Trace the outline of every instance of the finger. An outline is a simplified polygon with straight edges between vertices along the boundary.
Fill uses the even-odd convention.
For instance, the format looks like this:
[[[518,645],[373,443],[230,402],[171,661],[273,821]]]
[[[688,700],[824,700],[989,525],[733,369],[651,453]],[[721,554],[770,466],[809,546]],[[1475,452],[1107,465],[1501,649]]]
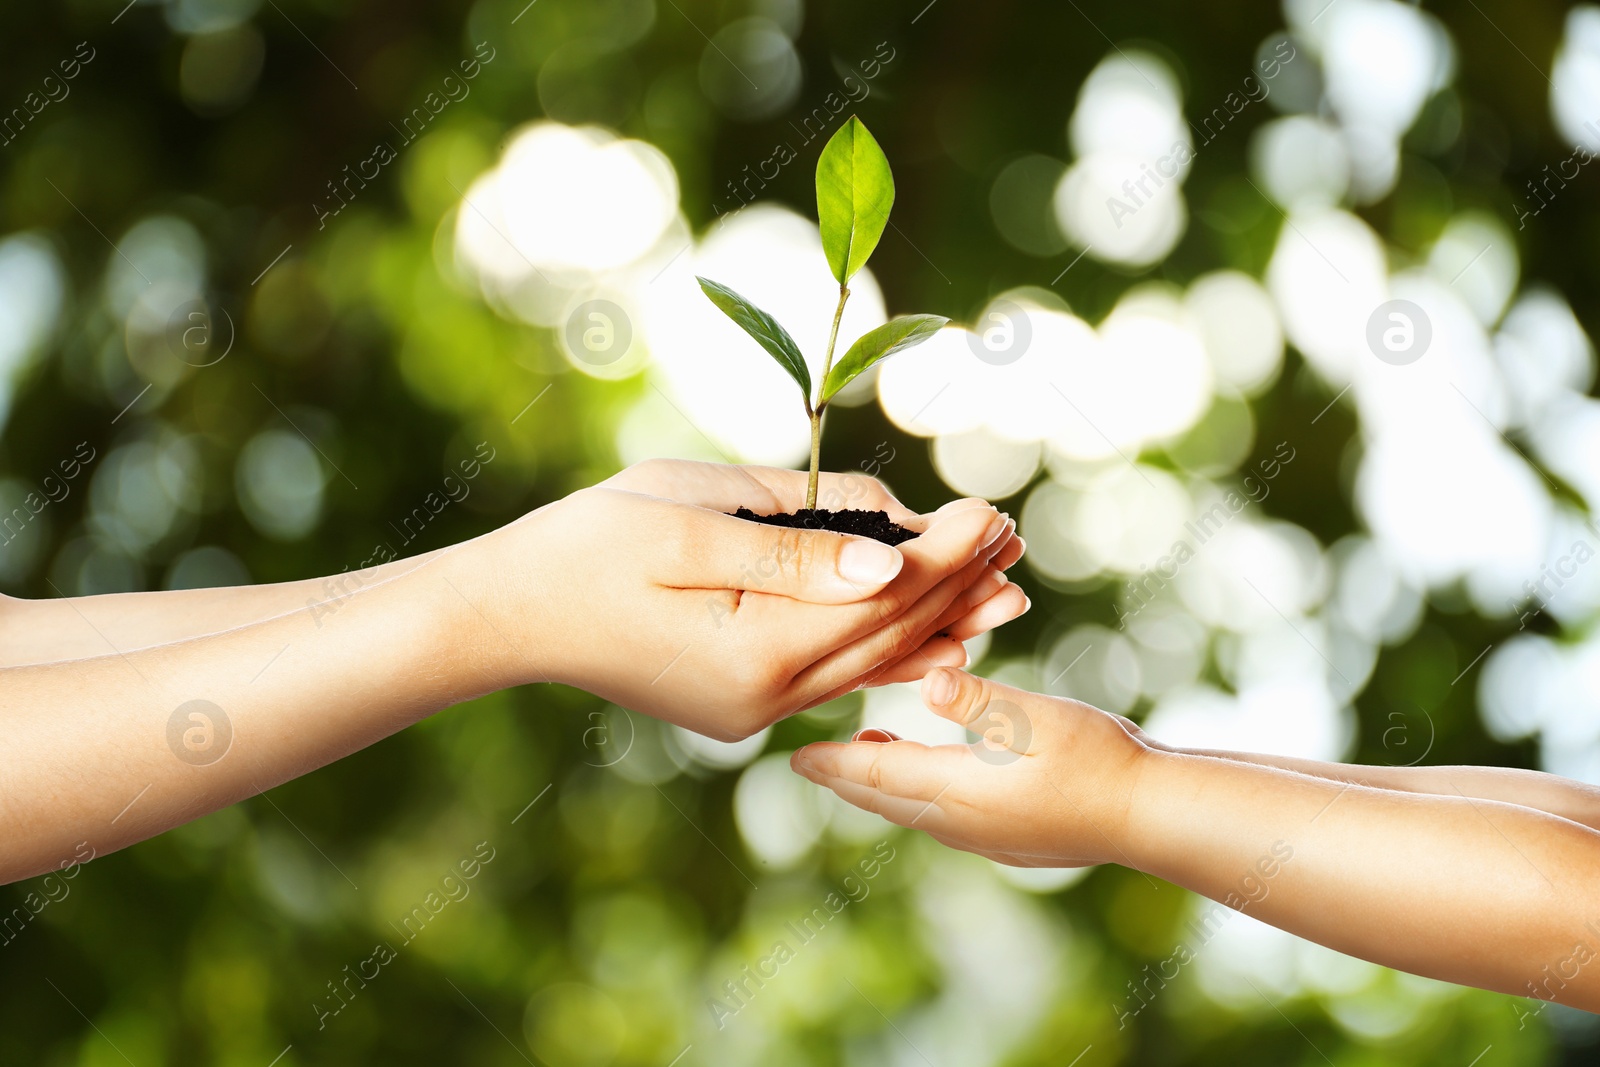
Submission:
[[[970,750],[962,746],[927,746],[907,740],[873,744],[842,744],[826,742],[805,746],[791,756],[791,768],[810,780],[833,790],[837,795],[856,806],[879,814],[899,824],[949,832],[937,803],[966,771],[966,764],[973,759]]]
[[[808,472],[776,468],[667,459],[655,459],[635,464],[606,480],[605,485],[729,513],[745,506],[761,515],[796,510],[804,506],[809,477]],[[837,509],[885,510],[893,521],[906,525],[923,519],[896,500],[880,481],[861,472],[821,473],[819,480],[818,506]]]
[[[843,800],[858,808],[880,816],[892,823],[904,827],[925,830],[932,826],[945,827],[945,817],[936,804],[888,795],[844,778],[814,778],[815,783],[832,791]]]
[[[1008,582],[1001,590],[941,631],[949,637],[959,641],[966,641],[1016,619],[1031,609],[1031,601],[1018,585]]]
[[[968,665],[964,647],[960,659],[945,654],[937,659],[925,653],[928,648],[943,648],[939,639],[951,639],[957,644],[1010,621],[1029,610],[1031,603],[1016,585],[1003,581],[998,590],[981,600],[988,586],[974,586],[965,597],[956,599],[924,634],[922,644],[903,657],[888,661],[876,670],[866,684],[872,686],[884,684],[888,681],[915,681],[937,666],[962,667]]]
[[[821,693],[813,691],[802,693],[801,709],[813,707],[861,688],[881,684],[874,676],[887,668],[904,662],[905,680],[918,680],[928,671],[940,666],[965,667],[969,662],[965,647],[958,642],[938,641],[925,652],[922,647],[937,639],[942,623],[925,622],[920,625],[918,636],[902,641],[901,646],[880,662],[867,664],[858,676],[844,676],[839,672],[829,673],[828,678],[836,684]],[[979,559],[970,564],[959,574],[929,593],[915,616],[922,619],[920,608],[946,603],[940,618],[953,618],[965,613],[974,575],[982,576],[991,569]],[[949,590],[966,585],[968,590],[966,595],[958,593],[954,600],[949,600]],[[862,657],[856,665],[865,662],[871,657]],[[796,672],[794,681],[797,687],[800,672]]]
[[[982,562],[974,562],[971,567],[982,568],[982,576],[971,583],[962,573],[945,580],[909,610],[882,627],[830,654],[800,672],[794,680],[795,687],[804,694],[828,693],[842,687],[854,688],[863,677],[917,649],[934,634],[938,621],[958,598],[965,596],[986,599],[1005,578]]]
[[[924,637],[938,636],[952,636],[951,631],[955,625],[997,597],[1016,587],[1010,584],[1003,573],[990,565],[978,581],[974,582],[962,596],[953,601],[928,629]],[[1007,597],[1007,603],[1013,598]]]
[[[670,574],[662,575],[662,584],[678,589],[730,589],[765,593],[821,605],[847,604],[873,597],[901,573],[906,561],[899,549],[866,537],[853,537],[822,530],[791,529],[752,522],[697,507],[686,515],[685,529],[670,557]]]
[[[946,604],[938,616],[930,621],[923,610],[944,599],[950,583],[944,583],[938,593],[931,593],[918,608],[894,623],[902,628],[898,634],[887,627],[858,643],[851,649],[855,659],[834,661],[833,666],[843,663],[863,668],[859,676],[845,678],[829,675],[837,684],[824,695],[811,700],[810,707],[858,688],[885,684],[880,675],[893,670],[896,680],[915,681],[937,667],[966,667],[970,661],[965,648],[959,641],[939,640],[946,636],[943,631],[1007,584],[1004,576],[980,560],[970,564],[953,582],[965,584],[969,573],[982,569],[978,579]],[[883,646],[873,643],[872,637],[894,641],[888,654],[878,662],[867,663],[867,659],[882,654]]]
[[[1024,754],[1032,750],[1035,737],[1052,722],[1056,708],[1048,706],[1059,702],[960,671],[940,667],[923,678],[922,696],[926,706],[940,716],[954,721],[983,736],[983,744]]]
[[[987,501],[977,497],[955,499],[944,504],[933,513],[936,516],[941,516],[970,508],[974,506],[990,506]]]
[[[945,636],[934,636],[912,653],[880,669],[868,678],[864,685],[871,687],[894,683],[918,681],[931,670],[940,667],[963,668],[968,665],[970,657],[965,647],[960,641]]]
[[[1007,583],[990,581],[989,585],[969,590],[969,594],[951,605],[929,633],[945,636],[957,636],[957,640],[964,640],[1011,619],[1005,618],[981,628],[969,627],[969,631],[958,636],[950,631],[962,620],[996,597],[1007,592]],[[1001,558],[1009,554],[1007,546],[1014,541],[1014,521],[1008,520],[1007,532],[979,555],[988,555],[991,566],[997,574],[1006,570]],[[1015,603],[1016,593],[1011,593],[987,613],[985,618],[999,618],[999,605]],[[1024,594],[1023,603],[1028,603]]]
[[[1008,570],[1020,560],[1025,552],[1026,545],[1023,539],[1015,534],[1013,525],[1013,531],[1011,535],[998,550],[992,560],[993,564],[1003,570]]]
[[[905,563],[897,577],[876,595],[845,606],[796,603],[794,599],[746,594],[733,617],[767,645],[773,633],[782,632],[810,646],[801,645],[806,664],[812,663],[893,624],[951,576],[961,573],[977,560],[978,566],[959,585],[970,585],[986,566],[979,557],[985,546],[1004,533],[1005,525],[997,512],[985,505],[974,505],[937,517],[924,534],[897,547]],[[902,635],[899,646],[891,650],[894,655],[903,654],[922,642]],[[954,598],[956,590],[950,588],[940,604],[940,609]],[[858,674],[878,664],[867,664]]]
[[[972,753],[964,746],[948,745],[932,746],[910,741],[895,741],[883,743],[859,744],[832,742],[812,743],[797,750],[791,757],[791,765],[797,772],[814,781],[826,778],[844,779],[889,796],[928,803],[945,793],[963,772]]]
[[[816,507],[831,510],[859,509],[864,510],[885,510],[892,520],[902,524],[919,519],[918,515],[899,502],[880,481],[861,472],[820,472]],[[746,478],[754,480],[769,494],[777,511],[795,511],[804,507],[809,486],[809,472],[769,467],[743,466],[738,468]],[[730,510],[739,504],[730,501]]]

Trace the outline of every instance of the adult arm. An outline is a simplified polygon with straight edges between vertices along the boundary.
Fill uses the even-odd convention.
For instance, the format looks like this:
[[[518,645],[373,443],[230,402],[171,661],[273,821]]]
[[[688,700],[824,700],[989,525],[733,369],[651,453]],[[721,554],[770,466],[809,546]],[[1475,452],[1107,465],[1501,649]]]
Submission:
[[[452,548],[445,548],[394,561],[372,557],[334,575],[279,583],[164,591],[147,591],[25,601],[0,595],[0,667],[78,659],[140,649],[225,631],[303,609],[319,618],[334,615],[355,592],[411,571]],[[801,507],[807,475],[777,468],[730,466],[674,460],[655,460],[633,465],[603,484],[703,507],[731,511],[742,506],[764,514]],[[879,481],[862,474],[823,474],[820,493],[824,506],[887,510],[897,522],[921,530],[931,518],[908,511]],[[1013,586],[1000,602],[956,625],[959,638],[971,637],[999,623],[993,621],[1019,602],[1020,592]],[[1002,570],[1014,565],[1023,551],[1013,525],[996,561]],[[762,582],[761,574],[751,571],[751,582]],[[956,506],[981,503],[969,500],[953,502]],[[803,597],[815,584],[796,590]]]
[[[304,607],[216,633],[83,659],[0,668],[0,719],[8,743],[0,752],[0,815],[9,831],[0,847],[0,879],[13,880],[61,866],[88,846],[101,855],[344,756],[447,705],[499,688],[535,681],[555,681],[586,688],[638,710],[723,739],[745,736],[781,717],[862,683],[876,671],[933,643],[939,630],[1007,590],[993,560],[1011,528],[992,508],[976,503],[931,518],[923,535],[878,559],[893,564],[866,575],[844,561],[853,540],[822,532],[780,530],[642,493],[599,487],[579,493],[353,593],[331,614]],[[762,561],[777,561],[758,591],[745,588]]]

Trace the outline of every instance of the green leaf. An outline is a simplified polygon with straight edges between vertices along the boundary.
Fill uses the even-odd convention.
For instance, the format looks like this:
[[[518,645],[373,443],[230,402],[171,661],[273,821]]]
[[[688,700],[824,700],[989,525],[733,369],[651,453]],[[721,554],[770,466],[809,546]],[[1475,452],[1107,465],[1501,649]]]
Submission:
[[[812,385],[808,366],[797,345],[783,327],[771,316],[729,288],[706,278],[697,276],[697,281],[710,300],[761,345],[789,374],[799,385],[809,410]]]
[[[852,116],[827,143],[818,161],[816,180],[819,223],[825,254],[834,276],[842,287],[859,271],[875,248],[886,224],[894,198],[894,184],[889,164],[878,144],[858,118]]]
[[[898,352],[918,345],[938,332],[950,320],[936,315],[911,315],[898,317],[870,331],[855,342],[844,356],[830,371],[823,385],[822,402],[826,403],[846,385],[873,364]]]

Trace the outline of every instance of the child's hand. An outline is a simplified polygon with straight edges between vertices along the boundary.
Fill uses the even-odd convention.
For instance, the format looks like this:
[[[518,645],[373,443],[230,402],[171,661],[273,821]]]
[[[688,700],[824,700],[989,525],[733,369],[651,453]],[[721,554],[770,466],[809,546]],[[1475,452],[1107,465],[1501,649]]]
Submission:
[[[1014,866],[1081,866],[1107,862],[1126,862],[1127,811],[1152,748],[1131,722],[1080,703],[1029,693],[945,667],[928,673],[921,686],[924,702],[934,713],[960,723],[981,737],[976,744],[931,747],[909,741],[820,743],[797,750],[790,763],[798,773],[835,791],[841,798],[903,826],[924,830],[940,842]]]

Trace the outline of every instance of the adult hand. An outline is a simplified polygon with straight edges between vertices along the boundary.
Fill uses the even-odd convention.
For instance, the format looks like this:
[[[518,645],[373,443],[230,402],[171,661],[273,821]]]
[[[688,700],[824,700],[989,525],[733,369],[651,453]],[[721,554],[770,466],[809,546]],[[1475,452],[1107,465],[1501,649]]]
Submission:
[[[760,466],[738,466],[659,458],[634,464],[601,484],[729,513],[743,506],[759,514],[791,513],[803,507],[809,482],[807,472]],[[1017,585],[1009,583],[959,617],[947,614],[928,643],[887,664],[864,684],[875,685],[920,679],[935,658],[964,667],[966,658],[955,651],[959,644],[1018,617],[1032,605]],[[895,523],[921,534],[938,515],[987,503],[974,497],[951,501],[930,515],[910,511],[877,479],[862,472],[822,473],[819,479],[818,508],[833,510],[883,510]],[[1025,547],[1012,520],[1005,535],[992,546],[991,564],[1003,573],[1021,560]],[[788,595],[815,603],[835,603],[827,573],[813,570]],[[762,583],[770,580],[774,562],[766,559],[763,571],[750,574],[751,589],[773,592]],[[861,587],[852,586],[849,600],[860,599]]]
[[[484,616],[504,650],[495,684],[554,679],[595,692],[621,705],[725,740],[746,736],[780,718],[858,687],[886,668],[918,676],[936,665],[966,662],[958,640],[938,634],[1020,615],[1027,599],[1007,583],[1000,568],[1021,553],[1012,522],[981,501],[959,501],[930,516],[914,516],[868,478],[857,491],[858,507],[880,507],[922,534],[894,549],[868,539],[755,524],[723,513],[738,506],[785,511],[800,505],[805,476],[794,472],[657,461],[557,502],[484,539],[497,580],[483,591]],[[824,491],[843,490],[840,476],[824,480]],[[655,494],[672,493],[695,504]]]
[[[295,586],[266,590],[265,601],[233,606],[223,590],[215,606],[233,625],[126,650],[107,640],[109,653],[0,667],[0,712],[6,715],[9,745],[0,755],[10,829],[0,853],[0,882],[49,870],[84,843],[101,855],[338,759],[442,708],[502,687],[532,680],[565,680],[628,706],[724,738],[744,737],[781,716],[861,684],[872,672],[929,647],[936,634],[997,597],[1006,580],[990,559],[1010,543],[1010,524],[982,502],[964,502],[928,519],[924,533],[898,550],[825,532],[784,530],[733,518],[720,511],[610,486],[582,491],[485,536],[368,574],[332,599],[309,599]],[[147,610],[181,616],[190,605],[163,608],[165,594],[147,594],[123,627],[135,636]],[[961,662],[963,650],[934,646],[923,662]],[[249,621],[255,610],[282,602],[277,612]],[[5,604],[6,615],[32,606]]]

